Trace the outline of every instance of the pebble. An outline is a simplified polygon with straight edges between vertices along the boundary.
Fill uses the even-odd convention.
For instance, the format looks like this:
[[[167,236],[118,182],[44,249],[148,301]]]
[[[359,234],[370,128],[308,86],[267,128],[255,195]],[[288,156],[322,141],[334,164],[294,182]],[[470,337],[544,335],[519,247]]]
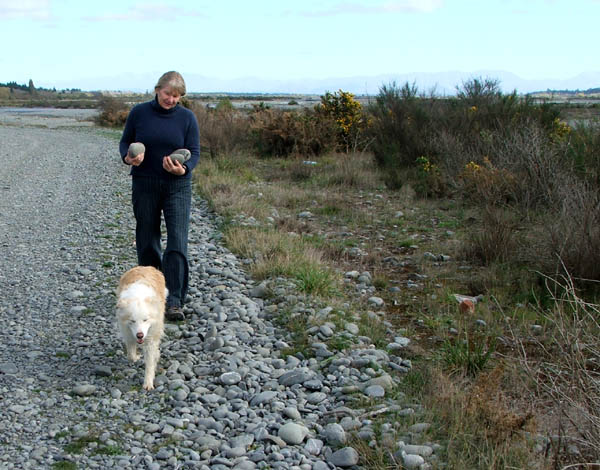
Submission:
[[[296,423],[290,422],[280,427],[278,432],[278,436],[284,441],[288,444],[299,444],[303,442],[309,431],[306,427]]]
[[[357,464],[359,460],[359,456],[357,451],[351,447],[345,447],[333,453],[328,460],[330,464],[340,467],[350,467]]]

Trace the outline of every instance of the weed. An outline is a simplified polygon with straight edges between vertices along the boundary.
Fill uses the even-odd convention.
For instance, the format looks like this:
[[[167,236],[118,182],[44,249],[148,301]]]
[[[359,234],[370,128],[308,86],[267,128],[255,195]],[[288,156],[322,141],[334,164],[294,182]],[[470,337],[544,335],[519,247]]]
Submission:
[[[335,291],[335,279],[331,271],[326,268],[312,264],[305,264],[292,269],[289,274],[291,278],[295,279],[301,293],[317,296],[331,296]]]
[[[66,461],[60,461],[52,464],[52,469],[55,470],[76,470],[77,468],[76,464],[74,462]]]
[[[466,333],[464,339],[458,338],[445,340],[442,346],[441,351],[442,360],[445,365],[452,373],[461,372],[471,376],[475,376],[485,369],[494,351],[495,345],[495,341],[490,338],[473,335]]]

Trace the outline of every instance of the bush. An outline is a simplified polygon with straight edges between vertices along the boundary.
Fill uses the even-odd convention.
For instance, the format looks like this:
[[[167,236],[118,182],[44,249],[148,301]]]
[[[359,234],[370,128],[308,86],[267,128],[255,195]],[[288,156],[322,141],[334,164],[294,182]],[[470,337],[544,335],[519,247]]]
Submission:
[[[555,133],[553,134],[557,139],[568,160],[573,166],[578,175],[588,181],[596,187],[600,187],[600,158],[597,157],[600,155],[600,128],[597,123],[594,125],[583,123],[578,123],[572,128],[557,120]]]
[[[250,138],[249,140],[250,124],[248,118],[241,112],[234,109],[229,99],[225,99],[220,101],[215,109],[211,109],[193,102],[186,103],[186,106],[193,111],[198,121],[200,133],[200,141],[202,149],[209,152],[210,156],[214,158],[221,155],[229,154],[237,150],[244,149],[249,146]]]
[[[316,106],[316,112],[326,120],[330,120],[335,123],[336,131],[336,141],[338,149],[347,153],[351,150],[355,151],[365,146],[366,142],[363,137],[365,126],[365,118],[363,117],[362,106],[359,102],[355,100],[353,93],[345,92],[340,89],[337,93],[326,92],[321,98],[321,103]]]
[[[98,125],[110,127],[123,127],[129,113],[129,108],[127,104],[121,100],[110,96],[103,96],[99,101],[98,106],[100,113],[96,119]]]
[[[312,110],[306,109],[301,112],[274,110],[262,107],[256,109],[251,116],[251,128],[254,147],[259,155],[270,157],[287,157],[295,155],[310,156],[317,156],[333,149],[335,142],[335,129],[332,121],[320,117]]]
[[[435,153],[430,145],[430,138],[433,130],[431,105],[435,105],[432,100],[420,100],[417,95],[418,89],[413,85],[405,84],[401,89],[394,83],[381,88],[374,104],[369,107],[370,119],[370,135],[373,139],[372,150],[378,164],[385,168],[410,167],[420,156],[426,156],[435,161]]]
[[[513,262],[519,259],[518,245],[517,240],[518,231],[517,218],[515,214],[503,209],[491,206],[484,209],[483,215],[482,228],[471,230],[463,248],[463,256],[469,260],[477,262],[483,265],[488,266],[496,262]]]

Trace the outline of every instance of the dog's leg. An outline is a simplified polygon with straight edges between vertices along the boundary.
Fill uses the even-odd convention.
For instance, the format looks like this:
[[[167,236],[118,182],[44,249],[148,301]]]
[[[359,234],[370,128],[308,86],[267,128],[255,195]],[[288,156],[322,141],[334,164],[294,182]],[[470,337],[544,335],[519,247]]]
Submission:
[[[135,342],[126,341],[125,344],[127,356],[130,361],[135,362],[139,360],[140,356]]]
[[[150,390],[154,389],[154,379],[158,362],[160,355],[159,344],[155,341],[148,341],[144,348],[145,370],[145,375],[143,387],[146,390]]]

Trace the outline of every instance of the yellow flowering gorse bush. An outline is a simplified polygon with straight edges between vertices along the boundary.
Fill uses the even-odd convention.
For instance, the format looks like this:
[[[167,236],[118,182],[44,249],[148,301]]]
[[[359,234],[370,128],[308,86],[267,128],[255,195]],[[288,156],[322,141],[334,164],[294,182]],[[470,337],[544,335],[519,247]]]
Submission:
[[[362,106],[354,97],[352,93],[340,90],[335,93],[328,92],[321,97],[321,103],[315,107],[318,113],[333,120],[338,130],[338,145],[343,150],[347,152],[359,145],[360,136],[366,124],[363,114]]]

